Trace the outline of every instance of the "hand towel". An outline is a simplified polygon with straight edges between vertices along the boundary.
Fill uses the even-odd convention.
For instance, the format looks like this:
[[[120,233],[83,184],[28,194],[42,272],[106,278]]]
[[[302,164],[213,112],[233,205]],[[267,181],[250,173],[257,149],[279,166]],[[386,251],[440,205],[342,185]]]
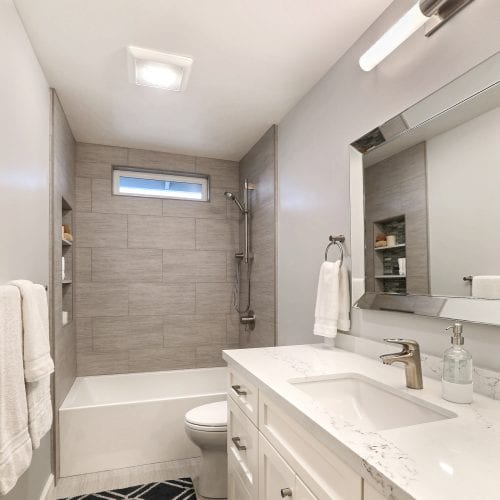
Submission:
[[[500,299],[500,276],[490,275],[485,276],[473,276],[472,283],[472,296],[476,298],[495,299]]]
[[[349,287],[347,271],[344,266],[340,267],[340,261],[334,262],[324,262],[321,267],[319,276],[317,294],[315,314],[314,334],[329,338],[335,338],[337,334],[338,329],[345,331],[350,330],[350,322],[349,318],[350,308]]]
[[[54,370],[54,365],[50,355],[48,308],[46,292],[42,285],[36,285],[26,280],[17,280],[10,283],[20,289],[22,300],[23,336],[24,344],[24,372],[26,387],[28,411],[29,431],[34,450],[39,447],[41,438],[51,429],[53,416],[50,389],[50,375]]]
[[[42,285],[36,285],[27,280],[16,280],[8,283],[18,287],[22,298],[22,312],[24,339],[24,366],[26,382],[36,382],[49,375],[54,371],[54,366],[50,354],[49,328],[48,315],[48,308],[46,292]]]
[[[32,445],[28,429],[28,416],[23,365],[22,332],[21,298],[19,291],[15,286],[0,286],[0,495],[4,495],[13,488],[19,478],[30,465],[32,456]]]

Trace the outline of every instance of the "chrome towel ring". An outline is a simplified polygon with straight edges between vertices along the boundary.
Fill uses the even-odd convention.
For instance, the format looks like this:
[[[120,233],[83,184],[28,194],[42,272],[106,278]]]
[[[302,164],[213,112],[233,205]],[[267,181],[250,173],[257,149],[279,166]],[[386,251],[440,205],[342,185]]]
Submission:
[[[329,242],[325,250],[325,261],[329,260],[328,259],[328,253],[331,246],[334,245],[338,247],[340,252],[340,266],[344,265],[343,264],[344,252],[344,247],[343,243],[345,242],[345,236],[343,235],[335,235],[337,236],[330,235],[329,238]]]

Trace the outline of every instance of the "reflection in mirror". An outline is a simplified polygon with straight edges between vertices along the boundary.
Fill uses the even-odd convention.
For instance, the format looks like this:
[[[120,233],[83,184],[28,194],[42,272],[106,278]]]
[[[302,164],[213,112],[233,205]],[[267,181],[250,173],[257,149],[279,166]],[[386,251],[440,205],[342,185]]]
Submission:
[[[496,80],[443,111],[435,94],[431,96],[439,111],[416,125],[412,119],[424,108],[423,101],[367,134],[351,145],[363,154],[365,296],[358,303],[358,307],[382,310],[390,310],[435,316],[457,316],[474,321],[481,321],[477,314],[464,312],[473,302],[466,300],[451,307],[443,297],[457,297],[500,300],[500,154],[497,146],[500,136],[500,64],[496,65]],[[484,306],[488,311],[488,322],[500,323],[500,302]],[[474,70],[462,77],[469,82]],[[450,87],[461,87],[459,78]],[[481,77],[480,65],[475,72]],[[433,301],[429,296],[442,297]]]
[[[366,290],[372,292],[423,294],[451,296],[476,296],[482,298],[500,299],[500,277],[498,287],[494,286],[494,278],[481,279],[485,284],[474,283],[478,276],[500,276],[498,252],[500,245],[500,204],[498,192],[500,184],[500,156],[494,149],[500,135],[500,84],[496,84],[478,95],[365,155],[364,160],[365,224],[366,251],[365,256]]]

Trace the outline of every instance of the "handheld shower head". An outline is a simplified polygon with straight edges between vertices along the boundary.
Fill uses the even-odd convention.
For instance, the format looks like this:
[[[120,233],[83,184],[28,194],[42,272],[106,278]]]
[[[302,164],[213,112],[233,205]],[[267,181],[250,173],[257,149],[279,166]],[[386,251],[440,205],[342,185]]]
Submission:
[[[233,200],[238,207],[242,214],[245,214],[245,209],[238,199],[236,197],[232,192],[225,192],[224,195],[227,199]]]

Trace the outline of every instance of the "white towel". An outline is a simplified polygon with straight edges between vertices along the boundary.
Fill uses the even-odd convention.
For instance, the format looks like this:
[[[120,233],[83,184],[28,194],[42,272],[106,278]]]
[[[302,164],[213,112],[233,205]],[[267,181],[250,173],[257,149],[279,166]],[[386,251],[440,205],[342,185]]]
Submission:
[[[495,299],[500,299],[500,276],[489,275],[485,276],[473,276],[472,283],[472,296],[476,298]]]
[[[30,465],[32,456],[32,445],[28,429],[28,416],[23,365],[21,299],[19,291],[15,286],[0,286],[0,495],[4,495],[13,488],[19,478]]]
[[[315,314],[314,334],[329,338],[335,338],[337,334],[337,330],[348,331],[350,328],[350,321],[349,317],[350,309],[350,299],[348,277],[347,271],[344,266],[340,267],[340,261],[334,262],[324,262],[320,269],[318,284]]]
[[[26,280],[17,280],[10,283],[17,286],[21,292],[22,302],[23,335],[24,345],[24,371],[28,406],[29,430],[34,450],[39,447],[41,438],[49,431],[52,425],[52,405],[50,391],[50,375],[54,370],[54,365],[50,355],[48,308],[46,292],[42,285],[36,285]]]

